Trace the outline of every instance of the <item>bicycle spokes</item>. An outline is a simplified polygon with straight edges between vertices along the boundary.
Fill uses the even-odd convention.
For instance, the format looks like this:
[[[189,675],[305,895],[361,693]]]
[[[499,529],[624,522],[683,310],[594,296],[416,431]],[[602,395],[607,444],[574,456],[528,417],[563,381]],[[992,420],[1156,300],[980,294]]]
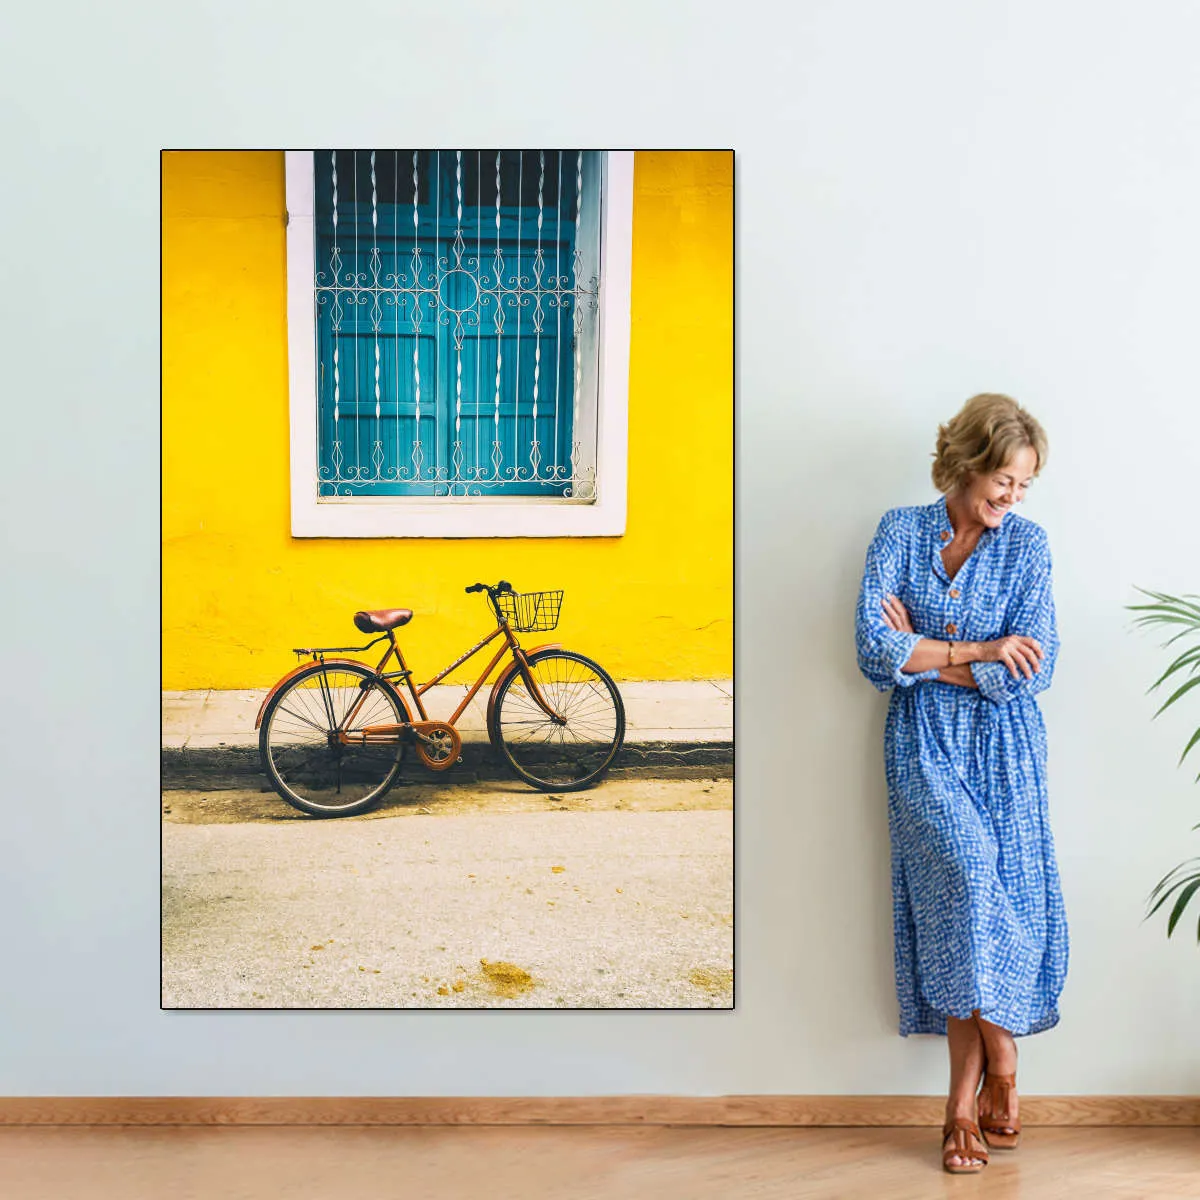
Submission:
[[[357,811],[373,802],[392,784],[403,748],[399,736],[364,737],[368,727],[400,729],[407,717],[391,690],[375,681],[369,669],[352,665],[316,665],[296,678],[276,696],[265,715],[259,743],[265,769],[284,797],[305,811],[323,813]]]
[[[511,764],[522,777],[542,788],[581,788],[599,777],[612,761],[624,738],[624,709],[614,683],[598,665],[580,655],[565,651],[549,651],[530,656],[528,670],[515,672],[498,698],[494,729]]]

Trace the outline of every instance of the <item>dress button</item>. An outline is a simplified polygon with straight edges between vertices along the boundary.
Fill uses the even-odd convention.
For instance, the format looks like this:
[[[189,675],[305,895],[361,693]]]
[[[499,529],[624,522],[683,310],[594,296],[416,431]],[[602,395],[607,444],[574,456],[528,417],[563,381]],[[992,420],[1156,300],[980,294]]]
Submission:
[[[948,592],[950,599],[956,599],[960,597],[960,592],[957,588],[953,588]]]
[[[950,538],[949,532],[943,531],[939,534],[940,539],[944,542],[948,541]]]
[[[958,631],[956,623],[948,623],[946,626],[946,632],[951,635],[955,635]]]

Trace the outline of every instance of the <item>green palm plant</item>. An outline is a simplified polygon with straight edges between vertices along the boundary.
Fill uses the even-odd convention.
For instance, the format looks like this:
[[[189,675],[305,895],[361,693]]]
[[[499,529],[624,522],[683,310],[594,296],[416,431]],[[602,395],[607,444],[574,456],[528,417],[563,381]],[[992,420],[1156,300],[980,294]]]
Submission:
[[[1139,614],[1134,623],[1147,627],[1166,627],[1174,632],[1163,647],[1200,637],[1200,597],[1190,594],[1175,596],[1137,588],[1153,602],[1126,607]],[[1147,920],[1174,895],[1174,903],[1168,919],[1167,936],[1171,936],[1190,902],[1200,891],[1200,858],[1193,858],[1180,864],[1161,879],[1149,896]],[[1174,690],[1153,716],[1159,715],[1190,691],[1200,685],[1200,641],[1190,641],[1147,692],[1153,692],[1172,679]],[[1200,740],[1200,727],[1192,733],[1180,759],[1180,765]],[[1197,924],[1197,937],[1200,942],[1200,923]]]

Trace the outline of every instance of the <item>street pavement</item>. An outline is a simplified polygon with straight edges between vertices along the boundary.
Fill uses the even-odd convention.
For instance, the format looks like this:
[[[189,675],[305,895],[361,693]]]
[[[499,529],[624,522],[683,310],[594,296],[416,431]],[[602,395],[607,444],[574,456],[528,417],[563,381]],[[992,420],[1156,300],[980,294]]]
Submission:
[[[545,796],[513,783],[421,783],[398,788],[374,814],[331,820],[308,819],[267,791],[163,792],[163,1006],[170,1008],[654,1008],[731,1007],[733,954],[732,780],[703,778],[609,780],[584,793]]]

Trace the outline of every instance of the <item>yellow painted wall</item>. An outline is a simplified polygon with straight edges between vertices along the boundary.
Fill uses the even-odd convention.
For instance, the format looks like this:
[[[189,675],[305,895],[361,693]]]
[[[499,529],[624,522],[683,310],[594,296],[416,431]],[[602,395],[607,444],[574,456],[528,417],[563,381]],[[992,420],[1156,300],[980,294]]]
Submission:
[[[553,639],[595,657],[619,679],[722,678],[732,676],[732,154],[641,151],[635,156],[627,532],[620,538],[435,539],[293,539],[290,531],[283,154],[180,152],[163,156],[163,688],[262,688],[295,663],[292,645],[362,644],[350,616],[362,607],[408,606],[416,612],[401,641],[419,679],[428,678],[474,642],[490,623],[483,599],[462,594],[467,583],[508,577],[520,591],[559,586],[567,592],[558,631],[524,636],[526,646]]]

